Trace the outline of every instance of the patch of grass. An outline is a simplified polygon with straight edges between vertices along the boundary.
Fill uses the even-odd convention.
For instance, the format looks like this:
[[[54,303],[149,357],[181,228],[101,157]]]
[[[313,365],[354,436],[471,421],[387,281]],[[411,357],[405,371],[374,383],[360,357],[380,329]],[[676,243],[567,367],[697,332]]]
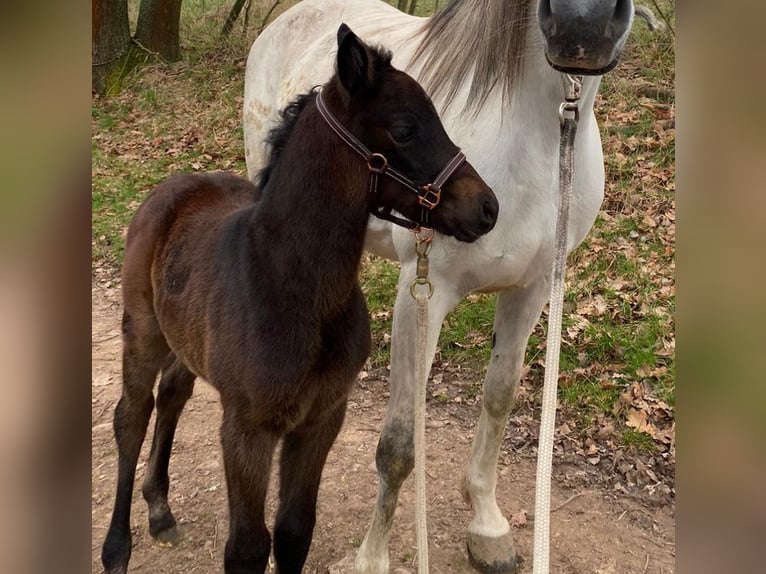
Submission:
[[[470,399],[476,398],[482,390],[483,386],[481,382],[475,382],[470,385],[465,391],[465,395]]]
[[[367,300],[368,309],[370,314],[372,341],[372,351],[370,357],[371,364],[376,367],[386,367],[390,362],[390,340],[392,324],[392,312],[396,295],[396,287],[399,275],[399,268],[398,264],[370,255],[364,260],[360,274],[360,283]]]
[[[436,0],[417,0],[416,6],[414,11],[414,15],[419,16],[429,16],[433,14],[437,4]],[[441,0],[438,4],[438,8],[440,9],[448,4],[448,0]],[[385,0],[394,7],[398,7],[398,0]],[[412,0],[407,0],[404,11],[407,12]]]
[[[140,103],[143,109],[150,111],[156,110],[158,107],[158,99],[157,92],[154,87],[150,87],[141,92],[141,98]]]
[[[496,294],[477,294],[461,300],[452,312],[448,314],[443,324],[438,349],[439,356],[444,361],[459,364],[476,369],[485,366],[490,354],[492,343],[492,332],[496,302]]]
[[[445,320],[442,330],[437,353],[441,360],[473,368],[479,368],[485,365],[489,357],[496,299],[495,295],[472,295],[461,301]],[[366,297],[371,320],[373,348],[370,359],[372,365],[378,367],[390,364],[390,340],[392,324],[392,313],[396,296],[396,287],[399,275],[399,265],[374,256],[368,256],[361,267],[360,282]]]
[[[561,399],[567,404],[580,407],[586,406],[592,408],[596,413],[610,412],[619,396],[620,388],[615,385],[604,384],[598,381],[592,380],[584,380],[578,385],[562,385]]]
[[[658,451],[657,445],[649,434],[633,429],[625,429],[620,436],[620,442],[626,447],[636,449],[638,452],[651,454]]]

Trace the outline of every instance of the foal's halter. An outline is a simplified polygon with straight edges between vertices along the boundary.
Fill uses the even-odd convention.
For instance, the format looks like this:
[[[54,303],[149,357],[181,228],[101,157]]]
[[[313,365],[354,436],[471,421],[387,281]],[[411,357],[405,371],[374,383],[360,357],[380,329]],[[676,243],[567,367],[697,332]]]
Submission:
[[[317,91],[316,102],[320,114],[334,132],[350,147],[365,159],[370,173],[369,193],[371,200],[370,213],[382,219],[387,220],[411,230],[421,227],[431,227],[430,212],[440,203],[442,187],[449,178],[466,160],[465,155],[460,151],[450,159],[432,183],[419,186],[402,173],[389,165],[385,156],[379,153],[373,153],[341,124],[329,110],[322,96],[322,91]],[[378,188],[378,181],[381,174],[387,175],[418,196],[418,201],[421,206],[420,220],[417,222],[396,216],[391,213],[392,207],[379,205]]]

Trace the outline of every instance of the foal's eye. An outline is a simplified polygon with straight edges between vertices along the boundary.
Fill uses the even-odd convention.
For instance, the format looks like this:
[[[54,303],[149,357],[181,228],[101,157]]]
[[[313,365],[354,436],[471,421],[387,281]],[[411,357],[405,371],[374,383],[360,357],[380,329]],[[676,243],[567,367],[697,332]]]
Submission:
[[[404,143],[410,140],[415,136],[416,132],[415,126],[410,124],[397,124],[392,126],[389,130],[390,135],[396,142],[400,143]]]

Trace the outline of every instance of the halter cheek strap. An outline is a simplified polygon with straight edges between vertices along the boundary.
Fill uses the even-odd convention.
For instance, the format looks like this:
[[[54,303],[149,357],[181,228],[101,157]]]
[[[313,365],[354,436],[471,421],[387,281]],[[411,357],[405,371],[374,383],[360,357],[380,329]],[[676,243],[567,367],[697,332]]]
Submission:
[[[436,177],[433,182],[422,186],[416,184],[401,172],[390,166],[384,155],[372,152],[342,125],[328,109],[322,95],[322,91],[318,91],[316,98],[317,107],[320,114],[332,130],[351,148],[365,159],[370,175],[369,187],[368,191],[370,198],[370,212],[375,216],[409,229],[414,229],[421,226],[431,227],[430,212],[440,203],[442,186],[449,178],[466,160],[465,155],[460,151],[451,158]],[[420,206],[420,220],[416,222],[393,215],[391,207],[380,205],[379,200],[378,188],[379,178],[383,173],[417,195]]]

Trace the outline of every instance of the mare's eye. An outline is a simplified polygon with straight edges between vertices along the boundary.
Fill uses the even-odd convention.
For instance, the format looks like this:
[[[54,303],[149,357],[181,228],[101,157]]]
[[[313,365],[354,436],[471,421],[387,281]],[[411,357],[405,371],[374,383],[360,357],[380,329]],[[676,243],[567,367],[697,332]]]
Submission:
[[[410,124],[395,124],[388,130],[391,136],[397,143],[404,143],[414,138],[416,131],[415,126]]]

